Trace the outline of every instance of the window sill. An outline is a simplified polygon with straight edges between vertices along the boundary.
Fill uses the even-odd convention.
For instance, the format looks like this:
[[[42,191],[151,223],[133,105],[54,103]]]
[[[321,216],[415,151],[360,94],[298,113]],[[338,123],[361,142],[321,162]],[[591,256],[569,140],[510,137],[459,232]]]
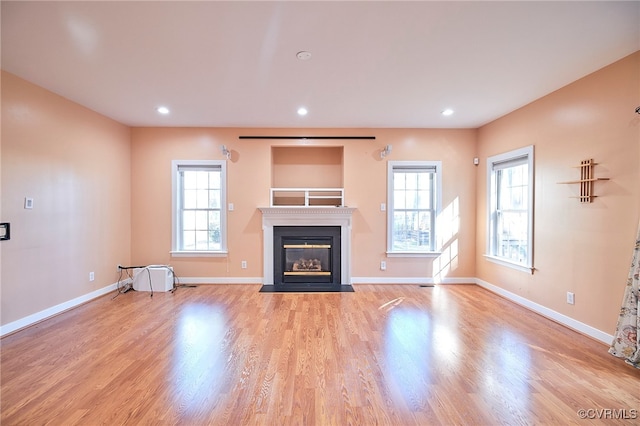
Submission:
[[[433,257],[434,258],[440,256],[442,252],[410,252],[390,251],[386,252],[387,257],[414,257],[429,258]]]
[[[495,256],[485,254],[484,256],[487,260],[497,264],[531,274],[535,271],[533,267],[515,263]]]
[[[226,251],[170,251],[171,257],[226,257],[229,253]]]

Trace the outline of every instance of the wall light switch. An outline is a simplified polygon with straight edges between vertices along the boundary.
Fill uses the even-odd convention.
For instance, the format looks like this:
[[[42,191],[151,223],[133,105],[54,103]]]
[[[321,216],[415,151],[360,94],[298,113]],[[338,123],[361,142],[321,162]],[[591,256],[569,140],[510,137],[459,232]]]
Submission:
[[[380,211],[386,211],[386,205],[385,203],[381,203],[380,206]]]
[[[234,209],[234,204],[232,203],[228,203],[228,209],[229,211],[233,211]]]
[[[27,197],[25,197],[24,202],[24,209],[33,209],[33,202],[34,202],[33,198]]]

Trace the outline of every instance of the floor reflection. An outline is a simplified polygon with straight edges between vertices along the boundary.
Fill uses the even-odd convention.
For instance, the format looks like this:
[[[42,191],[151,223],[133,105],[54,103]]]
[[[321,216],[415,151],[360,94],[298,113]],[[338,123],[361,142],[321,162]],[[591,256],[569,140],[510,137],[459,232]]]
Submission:
[[[464,330],[460,330],[459,308],[457,304],[452,301],[448,293],[438,286],[431,289],[431,302],[429,308],[434,318],[433,323],[433,329],[432,342],[434,355],[438,363],[438,369],[442,372],[445,368],[454,370],[459,367],[460,361],[463,357],[461,341]]]
[[[441,323],[436,323],[434,327],[433,342],[434,351],[439,363],[445,363],[450,368],[456,368],[462,357],[459,338],[457,331],[449,326]]]
[[[432,380],[430,367],[432,354],[430,342],[433,331],[430,317],[427,313],[418,309],[399,306],[389,312],[384,337],[384,352],[387,363],[393,375],[393,379],[402,393],[405,400],[421,406],[425,403],[427,387]]]
[[[529,382],[530,378],[531,358],[530,348],[520,335],[503,328],[496,327],[491,331],[495,336],[495,344],[485,346],[483,365],[479,382],[479,389],[482,396],[487,402],[495,404],[497,402],[502,405],[494,407],[498,410],[511,413],[511,415],[517,416],[529,412],[530,408],[532,390]]]
[[[209,396],[217,394],[223,381],[229,345],[224,345],[227,319],[223,307],[214,305],[198,304],[192,304],[185,307],[180,313],[177,320],[171,375],[174,402],[187,414],[191,412],[201,412],[204,407],[212,407],[216,404]]]

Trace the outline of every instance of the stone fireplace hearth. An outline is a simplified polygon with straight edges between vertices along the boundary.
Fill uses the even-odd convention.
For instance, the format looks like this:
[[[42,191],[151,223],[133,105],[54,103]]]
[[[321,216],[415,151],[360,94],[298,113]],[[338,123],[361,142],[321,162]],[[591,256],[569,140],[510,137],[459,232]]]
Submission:
[[[351,269],[350,265],[351,231],[352,214],[355,209],[346,207],[261,207],[263,230],[263,285],[274,285],[274,227],[340,227],[340,248],[339,252],[340,258],[340,273],[336,279],[337,285],[351,285]]]

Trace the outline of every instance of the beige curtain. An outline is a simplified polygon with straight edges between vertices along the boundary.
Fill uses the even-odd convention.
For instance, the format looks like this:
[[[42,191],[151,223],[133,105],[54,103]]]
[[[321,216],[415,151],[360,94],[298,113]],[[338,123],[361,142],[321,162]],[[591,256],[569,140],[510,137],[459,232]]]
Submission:
[[[640,223],[639,228],[626,287],[616,331],[609,352],[613,355],[625,359],[630,364],[637,368],[640,368],[640,342],[638,332],[638,328],[640,328],[640,321],[638,315],[640,296],[639,290],[640,274]]]

